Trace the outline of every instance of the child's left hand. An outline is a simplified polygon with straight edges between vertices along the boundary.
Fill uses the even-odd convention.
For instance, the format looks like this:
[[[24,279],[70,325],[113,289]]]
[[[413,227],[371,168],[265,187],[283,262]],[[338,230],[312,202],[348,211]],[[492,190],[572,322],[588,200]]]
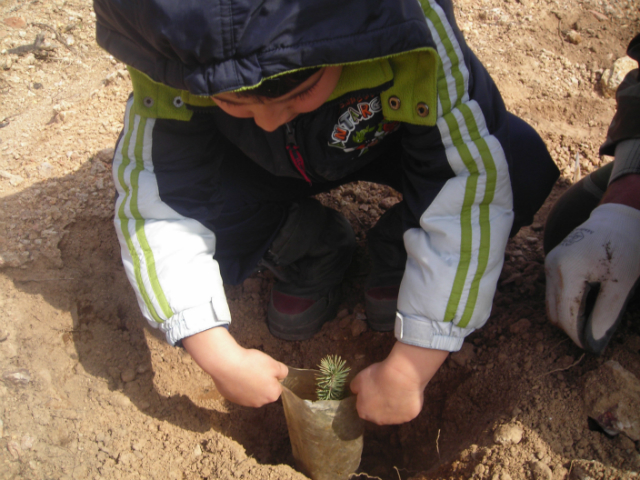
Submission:
[[[359,416],[364,419],[380,425],[405,423],[413,419],[421,412],[423,404],[423,394],[425,387],[450,353],[446,351],[427,349],[397,342],[388,356],[383,362],[372,364],[357,375],[351,383],[351,391],[357,395],[357,408]]]

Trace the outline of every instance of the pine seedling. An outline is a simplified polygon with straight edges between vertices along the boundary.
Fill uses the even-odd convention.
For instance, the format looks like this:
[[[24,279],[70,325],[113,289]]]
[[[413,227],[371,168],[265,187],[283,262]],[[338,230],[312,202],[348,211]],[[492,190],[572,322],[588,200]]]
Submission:
[[[328,355],[321,360],[319,367],[320,373],[317,378],[316,383],[317,387],[316,392],[318,400],[342,400],[345,396],[345,386],[348,374],[351,368],[346,366],[346,362],[337,355]]]

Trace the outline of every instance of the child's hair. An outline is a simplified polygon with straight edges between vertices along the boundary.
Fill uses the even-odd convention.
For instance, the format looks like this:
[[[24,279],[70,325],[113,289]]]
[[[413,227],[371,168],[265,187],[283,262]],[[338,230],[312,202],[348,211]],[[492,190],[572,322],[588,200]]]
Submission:
[[[275,98],[285,95],[296,88],[314,74],[320,70],[319,66],[314,68],[306,69],[296,71],[279,76],[275,78],[263,81],[259,86],[253,89],[236,92],[239,97],[252,97]]]

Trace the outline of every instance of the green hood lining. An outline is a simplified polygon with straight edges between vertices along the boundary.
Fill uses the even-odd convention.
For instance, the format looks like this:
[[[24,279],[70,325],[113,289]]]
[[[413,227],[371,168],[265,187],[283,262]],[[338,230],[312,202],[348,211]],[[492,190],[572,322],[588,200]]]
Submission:
[[[332,101],[350,92],[374,88],[393,80],[393,85],[381,94],[383,113],[387,120],[430,126],[435,125],[437,113],[437,98],[438,58],[434,48],[426,48],[401,54],[344,65],[338,84],[327,101]],[[189,121],[193,113],[186,105],[201,107],[216,107],[211,97],[194,95],[187,91],[175,89],[154,81],[145,74],[128,66],[133,86],[134,96],[133,113],[149,118],[160,118]],[[416,107],[419,102],[429,106],[429,114],[423,117],[417,115]],[[397,97],[400,101],[400,108],[393,110],[389,107],[389,97]],[[251,89],[244,87],[243,91]]]

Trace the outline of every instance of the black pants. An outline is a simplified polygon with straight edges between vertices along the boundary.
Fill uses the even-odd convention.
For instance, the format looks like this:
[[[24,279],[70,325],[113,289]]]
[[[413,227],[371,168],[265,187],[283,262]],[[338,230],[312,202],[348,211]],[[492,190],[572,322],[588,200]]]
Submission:
[[[269,248],[286,218],[292,202],[327,191],[354,181],[366,181],[387,185],[403,193],[401,150],[398,141],[396,148],[388,149],[387,153],[355,173],[337,181],[309,185],[305,180],[274,176],[246,158],[239,158],[222,166],[220,174],[222,178],[224,205],[213,225],[217,240],[215,259],[219,262],[224,283],[235,284],[240,283],[252,273]],[[511,142],[509,146],[513,160],[510,166],[511,183],[513,188],[515,219],[511,234],[515,234],[522,226],[531,224],[534,215],[546,198],[558,177],[559,172],[537,132],[525,122],[514,115],[509,115],[509,125]],[[403,250],[401,229],[397,234],[396,245]],[[397,152],[397,159],[389,157]]]

